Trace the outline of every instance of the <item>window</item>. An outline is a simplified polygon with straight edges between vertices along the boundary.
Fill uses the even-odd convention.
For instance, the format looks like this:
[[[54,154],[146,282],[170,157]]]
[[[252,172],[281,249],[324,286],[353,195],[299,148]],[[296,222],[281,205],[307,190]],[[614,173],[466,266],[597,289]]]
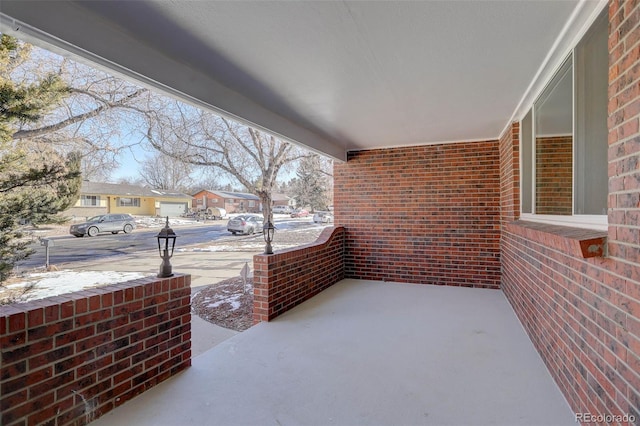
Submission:
[[[80,204],[81,206],[92,207],[100,206],[100,196],[90,195],[81,195],[80,200]]]
[[[248,206],[251,208],[255,207],[255,201],[251,200],[248,202]]]
[[[118,199],[118,206],[123,207],[140,207],[140,198],[131,198],[121,197],[119,198]]]
[[[607,16],[606,8],[556,72],[521,122],[522,214],[538,220],[551,220],[563,222],[583,223],[588,226],[606,225],[608,183],[607,162],[608,47],[607,38]]]

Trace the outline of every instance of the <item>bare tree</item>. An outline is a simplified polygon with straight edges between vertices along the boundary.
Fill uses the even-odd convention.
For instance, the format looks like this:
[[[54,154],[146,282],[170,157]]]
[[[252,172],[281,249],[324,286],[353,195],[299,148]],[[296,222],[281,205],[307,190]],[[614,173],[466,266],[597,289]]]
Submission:
[[[258,196],[263,206],[263,214],[266,221],[271,219],[271,195],[275,187],[278,174],[304,155],[303,151],[289,143],[279,140],[273,136],[201,110],[174,101],[163,107],[163,118],[154,117],[149,123],[147,138],[153,147],[165,154],[192,165],[216,168],[231,176],[250,192]]]
[[[116,181],[117,184],[143,186],[145,183],[141,178],[137,177],[128,176],[119,177]]]
[[[82,169],[84,179],[96,177],[106,178],[117,165],[118,154],[135,146],[148,143],[163,154],[195,167],[201,167],[219,170],[259,197],[263,206],[265,218],[271,218],[271,195],[279,173],[291,167],[292,162],[305,155],[300,149],[263,132],[247,127],[160,95],[92,68],[23,43],[26,52],[13,63],[9,73],[18,84],[45,74],[55,74],[66,84],[69,93],[58,107],[36,122],[22,122],[12,135],[13,142],[49,144],[62,154],[77,152],[82,156]],[[150,185],[162,187],[176,185],[178,181],[164,182],[146,172]],[[147,172],[154,172],[158,168],[148,168]]]
[[[142,180],[155,189],[174,190],[186,191],[192,185],[193,181],[191,177],[194,167],[193,165],[184,162],[176,158],[164,154],[160,152],[157,152],[142,162],[139,174]]]
[[[141,143],[141,137],[138,129],[146,123],[145,115],[154,113],[154,97],[149,90],[110,75],[98,70],[25,43],[20,42],[13,61],[6,71],[13,84],[23,85],[47,75],[55,75],[68,87],[68,94],[56,108],[36,121],[22,123],[14,131],[12,139],[21,143],[44,143],[49,145],[61,154],[80,153],[82,174],[85,179],[93,178],[106,179],[113,170],[118,167],[117,159],[119,154],[130,147]]]

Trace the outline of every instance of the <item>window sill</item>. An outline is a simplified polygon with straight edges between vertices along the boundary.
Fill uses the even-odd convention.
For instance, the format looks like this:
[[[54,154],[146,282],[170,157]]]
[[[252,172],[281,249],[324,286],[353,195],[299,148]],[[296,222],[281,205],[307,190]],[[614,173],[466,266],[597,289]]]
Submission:
[[[558,250],[569,255],[580,258],[605,257],[606,255],[607,232],[599,230],[595,230],[520,220],[518,220],[505,225],[508,231],[544,245]]]
[[[593,230],[608,232],[608,219],[607,215],[573,215],[569,216],[555,215],[543,215],[523,213],[521,215],[521,220],[529,222],[535,222],[556,225],[563,227],[585,228]]]

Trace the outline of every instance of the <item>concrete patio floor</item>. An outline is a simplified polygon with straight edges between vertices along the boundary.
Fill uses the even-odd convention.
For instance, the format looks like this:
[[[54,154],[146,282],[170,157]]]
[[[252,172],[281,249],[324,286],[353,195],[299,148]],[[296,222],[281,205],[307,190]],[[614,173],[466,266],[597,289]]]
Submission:
[[[346,279],[270,323],[262,323],[234,336],[195,358],[190,369],[155,387],[95,421],[91,426],[110,425],[436,425],[575,425],[573,414],[529,340],[502,292],[493,290],[389,283]]]

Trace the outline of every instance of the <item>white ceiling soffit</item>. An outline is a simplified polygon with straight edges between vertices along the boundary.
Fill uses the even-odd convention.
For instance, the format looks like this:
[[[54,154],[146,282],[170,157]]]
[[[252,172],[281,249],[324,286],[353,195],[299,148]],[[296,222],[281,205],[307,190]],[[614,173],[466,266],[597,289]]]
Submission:
[[[602,7],[602,1],[421,1],[408,2],[356,1],[193,1],[175,0],[153,1],[47,1],[1,0],[2,31],[30,41],[40,40],[198,104],[224,113],[338,159],[345,159],[346,151],[441,142],[496,139],[507,123],[538,89],[533,81],[553,66],[552,48],[563,50],[560,34],[569,39],[576,34],[567,27],[581,28],[593,14],[587,11]]]

